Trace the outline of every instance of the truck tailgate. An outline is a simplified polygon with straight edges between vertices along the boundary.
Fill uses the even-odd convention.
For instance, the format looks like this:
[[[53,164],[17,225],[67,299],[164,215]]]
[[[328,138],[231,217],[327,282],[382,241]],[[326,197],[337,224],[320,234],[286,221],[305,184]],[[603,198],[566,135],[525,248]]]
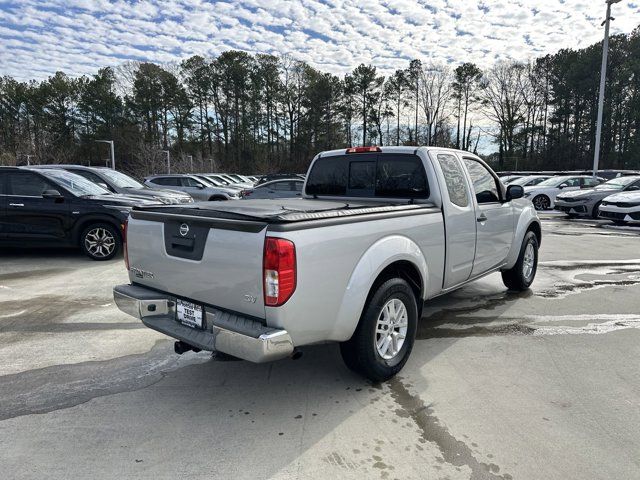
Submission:
[[[266,224],[258,222],[243,222],[182,216],[160,213],[133,212],[129,220],[127,234],[127,245],[130,270],[129,275],[132,282],[182,297],[258,318],[265,318],[262,278],[263,253]]]

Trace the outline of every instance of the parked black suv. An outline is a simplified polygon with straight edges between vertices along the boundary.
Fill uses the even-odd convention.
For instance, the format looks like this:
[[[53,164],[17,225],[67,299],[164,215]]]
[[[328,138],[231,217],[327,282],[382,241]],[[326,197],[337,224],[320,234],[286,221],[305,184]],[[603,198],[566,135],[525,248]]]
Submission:
[[[78,246],[93,260],[107,260],[113,258],[123,246],[123,226],[133,205],[158,205],[158,201],[151,201],[114,194],[78,175],[60,169],[33,169],[22,167],[0,167],[0,245],[39,247],[63,247]]]
[[[154,189],[142,184],[133,178],[121,172],[105,167],[93,167],[77,165],[40,165],[31,167],[44,169],[53,168],[62,169],[81,176],[113,193],[118,193],[126,195],[130,197],[140,197],[146,199],[156,200],[165,204],[178,204],[193,203],[191,196],[184,192],[178,190],[162,189]]]

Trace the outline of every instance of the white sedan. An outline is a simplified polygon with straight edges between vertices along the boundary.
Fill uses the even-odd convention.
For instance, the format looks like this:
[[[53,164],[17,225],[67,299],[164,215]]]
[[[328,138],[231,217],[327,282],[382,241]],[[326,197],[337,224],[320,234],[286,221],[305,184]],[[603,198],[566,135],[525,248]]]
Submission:
[[[590,176],[556,176],[548,179],[534,186],[525,187],[525,197],[531,200],[536,210],[545,210],[554,208],[556,196],[561,192],[576,190],[583,188],[592,188],[598,185],[600,181]]]
[[[629,192],[618,193],[607,197],[601,202],[599,217],[610,220],[617,224],[625,224],[628,222],[640,222],[640,191],[627,191]]]

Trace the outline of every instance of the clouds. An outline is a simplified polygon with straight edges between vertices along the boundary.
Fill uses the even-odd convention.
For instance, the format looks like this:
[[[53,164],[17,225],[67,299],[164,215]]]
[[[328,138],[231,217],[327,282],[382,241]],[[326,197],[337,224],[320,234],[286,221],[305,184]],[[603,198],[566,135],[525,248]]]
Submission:
[[[91,74],[104,65],[116,66],[129,59],[171,63],[193,55],[216,55],[227,49],[240,49],[255,53],[289,54],[320,68],[340,74],[351,70],[360,63],[372,63],[386,73],[405,67],[409,59],[418,58],[446,62],[473,61],[485,67],[500,59],[526,59],[567,47],[580,48],[599,41],[602,35],[600,24],[605,12],[604,1],[580,0],[246,0],[209,2],[202,0],[113,0],[0,0],[0,75],[11,75],[20,79],[43,78],[60,69],[71,75]],[[638,2],[624,1],[614,6],[613,32],[629,32],[640,23],[640,6]]]

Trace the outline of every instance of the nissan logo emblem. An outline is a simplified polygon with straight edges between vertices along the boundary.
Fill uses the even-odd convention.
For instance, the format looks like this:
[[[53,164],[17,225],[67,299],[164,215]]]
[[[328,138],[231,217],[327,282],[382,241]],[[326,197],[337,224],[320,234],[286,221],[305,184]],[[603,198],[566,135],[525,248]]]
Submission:
[[[179,228],[179,231],[180,235],[184,237],[185,236],[189,233],[189,227],[186,223],[182,223]]]

